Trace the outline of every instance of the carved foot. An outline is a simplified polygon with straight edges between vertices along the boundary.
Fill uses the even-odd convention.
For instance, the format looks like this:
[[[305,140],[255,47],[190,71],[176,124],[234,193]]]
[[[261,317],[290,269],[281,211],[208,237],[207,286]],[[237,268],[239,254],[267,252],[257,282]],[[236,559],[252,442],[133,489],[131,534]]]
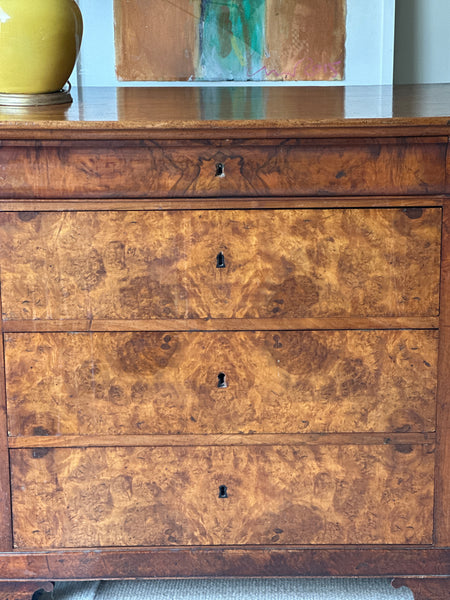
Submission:
[[[32,600],[33,594],[39,590],[43,590],[47,592],[53,591],[54,584],[50,582],[27,581],[29,582],[0,582],[0,600]]]
[[[393,588],[399,588],[406,585],[414,594],[414,600],[450,600],[450,578],[427,578],[421,579],[397,578],[392,581]]]

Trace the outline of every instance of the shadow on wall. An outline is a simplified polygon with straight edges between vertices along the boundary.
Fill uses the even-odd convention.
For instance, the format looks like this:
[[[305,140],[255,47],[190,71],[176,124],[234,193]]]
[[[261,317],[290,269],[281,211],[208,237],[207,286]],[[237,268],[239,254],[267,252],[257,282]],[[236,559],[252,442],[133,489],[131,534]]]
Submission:
[[[394,69],[394,83],[412,83],[417,81],[419,68],[419,33],[418,28],[419,16],[419,3],[424,0],[397,0],[396,5],[396,11]]]
[[[448,33],[448,26],[450,22],[450,0],[396,0],[395,50],[394,69],[394,82],[399,84],[430,83],[439,83],[450,82],[450,37]]]

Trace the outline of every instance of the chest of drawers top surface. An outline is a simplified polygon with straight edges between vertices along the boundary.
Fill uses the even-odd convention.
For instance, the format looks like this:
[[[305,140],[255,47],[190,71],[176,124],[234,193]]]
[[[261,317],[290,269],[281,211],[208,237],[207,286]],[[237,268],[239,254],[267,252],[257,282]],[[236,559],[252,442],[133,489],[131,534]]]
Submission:
[[[238,137],[237,132],[243,137],[283,137],[285,130],[300,137],[340,137],[347,132],[367,138],[376,127],[377,135],[388,136],[402,131],[411,135],[415,133],[449,133],[450,84],[419,86],[403,86],[335,87],[225,87],[85,88],[72,90],[73,104],[52,106],[20,108],[0,107],[0,129],[3,139],[31,136],[35,139],[54,139],[55,131],[66,132],[72,137],[99,138],[113,135],[117,139],[151,132],[154,137],[167,138],[221,138]]]

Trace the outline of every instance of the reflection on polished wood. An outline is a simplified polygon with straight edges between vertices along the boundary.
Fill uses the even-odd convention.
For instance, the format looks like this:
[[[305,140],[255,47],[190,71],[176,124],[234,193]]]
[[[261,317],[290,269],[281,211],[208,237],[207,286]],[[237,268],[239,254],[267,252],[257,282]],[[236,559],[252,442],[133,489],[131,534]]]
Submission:
[[[96,138],[108,136],[129,137],[135,132],[147,130],[157,137],[184,136],[188,133],[192,137],[195,129],[209,137],[229,137],[233,129],[240,132],[243,137],[258,136],[258,129],[266,137],[283,137],[287,132],[302,137],[314,137],[335,136],[350,126],[353,135],[368,136],[368,128],[377,127],[379,136],[395,135],[399,133],[424,135],[432,133],[446,135],[450,130],[450,83],[421,86],[313,87],[185,87],[101,88],[73,89],[74,102],[72,106],[40,107],[20,110],[0,108],[0,136],[17,138],[26,137],[32,130],[37,137],[53,139],[55,129],[71,137],[91,137],[94,129]]]

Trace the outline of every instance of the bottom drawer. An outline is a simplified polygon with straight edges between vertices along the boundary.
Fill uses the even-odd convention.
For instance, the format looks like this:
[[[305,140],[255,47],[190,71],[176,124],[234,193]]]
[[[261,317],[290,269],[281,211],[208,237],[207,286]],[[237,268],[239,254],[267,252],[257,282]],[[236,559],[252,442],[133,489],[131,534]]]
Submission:
[[[26,449],[11,449],[14,541],[18,548],[184,545],[285,544],[424,544],[432,542],[433,479],[434,459],[430,445],[399,446],[329,445],[264,446],[161,447]]]

